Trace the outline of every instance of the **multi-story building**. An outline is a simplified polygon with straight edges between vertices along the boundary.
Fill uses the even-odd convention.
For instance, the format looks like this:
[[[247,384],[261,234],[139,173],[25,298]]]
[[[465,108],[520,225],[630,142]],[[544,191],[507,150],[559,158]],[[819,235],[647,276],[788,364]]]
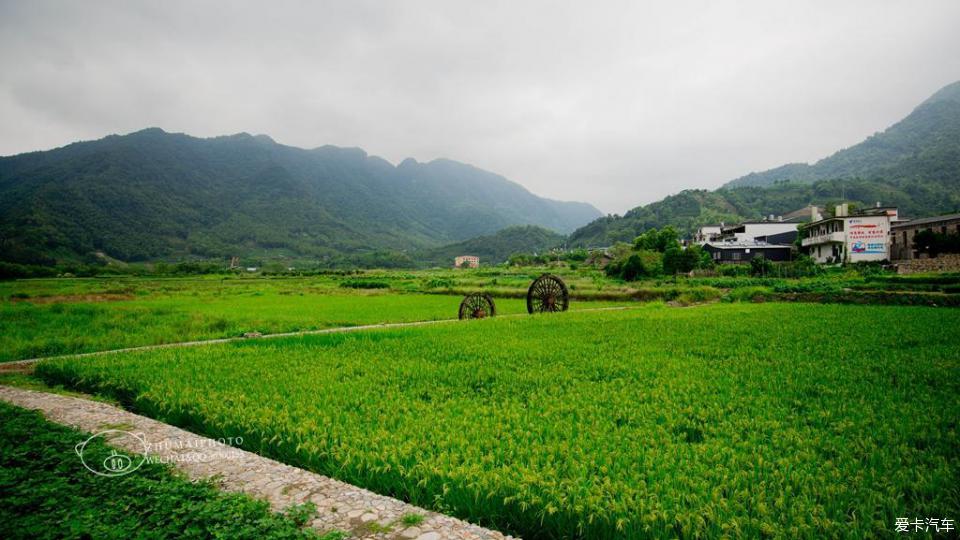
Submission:
[[[898,211],[896,207],[882,207],[868,208],[850,215],[848,204],[837,205],[834,216],[818,220],[802,225],[800,229],[801,248],[818,263],[849,263],[890,260],[890,239],[889,234],[892,222],[898,222]]]

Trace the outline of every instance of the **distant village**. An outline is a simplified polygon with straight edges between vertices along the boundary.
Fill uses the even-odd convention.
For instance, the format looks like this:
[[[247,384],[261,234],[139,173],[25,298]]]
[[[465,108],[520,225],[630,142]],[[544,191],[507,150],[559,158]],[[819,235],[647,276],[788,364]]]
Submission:
[[[820,264],[843,264],[886,261],[895,262],[926,258],[928,254],[914,245],[915,235],[923,230],[941,234],[960,234],[960,213],[913,220],[899,217],[898,207],[883,206],[879,202],[874,206],[851,211],[848,204],[837,205],[828,217],[822,207],[810,206],[783,216],[770,216],[766,219],[730,225],[724,224],[700,227],[692,240],[703,247],[719,263],[735,263],[746,262],[761,255],[770,261],[790,261],[799,253],[807,255]]]
[[[800,254],[806,255],[819,264],[830,265],[888,261],[909,268],[912,261],[930,258],[930,251],[918,248],[915,241],[917,234],[925,231],[943,235],[960,235],[960,213],[920,219],[901,218],[897,207],[881,205],[878,201],[875,206],[851,210],[850,204],[835,205],[831,215],[822,207],[811,205],[784,215],[770,215],[763,219],[747,221],[741,223],[701,226],[685,244],[698,244],[718,264],[749,263],[753,258],[762,257],[773,262],[787,262],[793,260]],[[462,255],[454,259],[454,268],[477,268],[481,264],[478,256]],[[940,270],[960,270],[960,268],[943,268]]]

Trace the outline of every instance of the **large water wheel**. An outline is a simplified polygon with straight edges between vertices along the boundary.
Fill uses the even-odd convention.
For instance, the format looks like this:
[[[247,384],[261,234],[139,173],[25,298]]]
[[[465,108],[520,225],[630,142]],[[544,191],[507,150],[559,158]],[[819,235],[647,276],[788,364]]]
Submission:
[[[549,274],[543,274],[533,282],[528,290],[527,297],[527,309],[529,314],[537,313],[566,311],[569,306],[569,295],[568,290],[565,284],[559,277]]]
[[[459,319],[478,319],[495,316],[496,314],[496,307],[493,299],[488,293],[475,292],[465,296],[460,305],[459,312]]]

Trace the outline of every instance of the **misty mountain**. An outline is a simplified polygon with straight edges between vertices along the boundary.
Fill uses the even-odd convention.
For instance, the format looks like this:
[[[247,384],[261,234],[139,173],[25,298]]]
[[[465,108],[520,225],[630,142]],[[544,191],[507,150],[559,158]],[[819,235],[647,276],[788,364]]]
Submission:
[[[242,134],[204,139],[152,129],[73,144],[58,149],[0,158],[0,259],[24,264],[44,264],[87,257],[96,252],[127,262],[193,256],[205,258],[255,255],[327,258],[366,252],[420,250],[491,233],[513,225],[536,225],[566,233],[601,215],[590,204],[544,200],[501,176],[465,164],[443,159],[421,164],[409,158],[396,167],[359,149],[328,146],[308,150],[278,144],[268,137]]]
[[[617,241],[630,241],[646,229],[671,225],[688,234],[701,225],[757,219],[770,214],[782,215],[811,204],[830,207],[844,201],[864,206],[879,203],[900,206],[901,216],[922,217],[957,211],[960,207],[960,81],[943,88],[921,104],[907,117],[883,132],[814,164],[789,164],[761,173],[753,173],[730,182],[715,191],[687,190],[650,204],[633,208],[622,216],[604,216],[573,232],[568,242],[572,246],[596,247],[609,245]]]

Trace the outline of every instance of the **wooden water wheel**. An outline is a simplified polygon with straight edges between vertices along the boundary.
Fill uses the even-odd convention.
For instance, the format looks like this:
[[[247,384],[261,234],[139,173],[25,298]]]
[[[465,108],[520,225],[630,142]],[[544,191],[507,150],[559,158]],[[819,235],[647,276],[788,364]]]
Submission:
[[[495,316],[496,312],[496,308],[493,298],[487,293],[476,292],[466,295],[460,304],[459,313],[459,319],[478,319]]]
[[[528,313],[537,313],[566,311],[569,306],[569,295],[568,290],[565,284],[559,277],[549,274],[543,274],[533,282],[528,290],[527,297],[527,305]]]

